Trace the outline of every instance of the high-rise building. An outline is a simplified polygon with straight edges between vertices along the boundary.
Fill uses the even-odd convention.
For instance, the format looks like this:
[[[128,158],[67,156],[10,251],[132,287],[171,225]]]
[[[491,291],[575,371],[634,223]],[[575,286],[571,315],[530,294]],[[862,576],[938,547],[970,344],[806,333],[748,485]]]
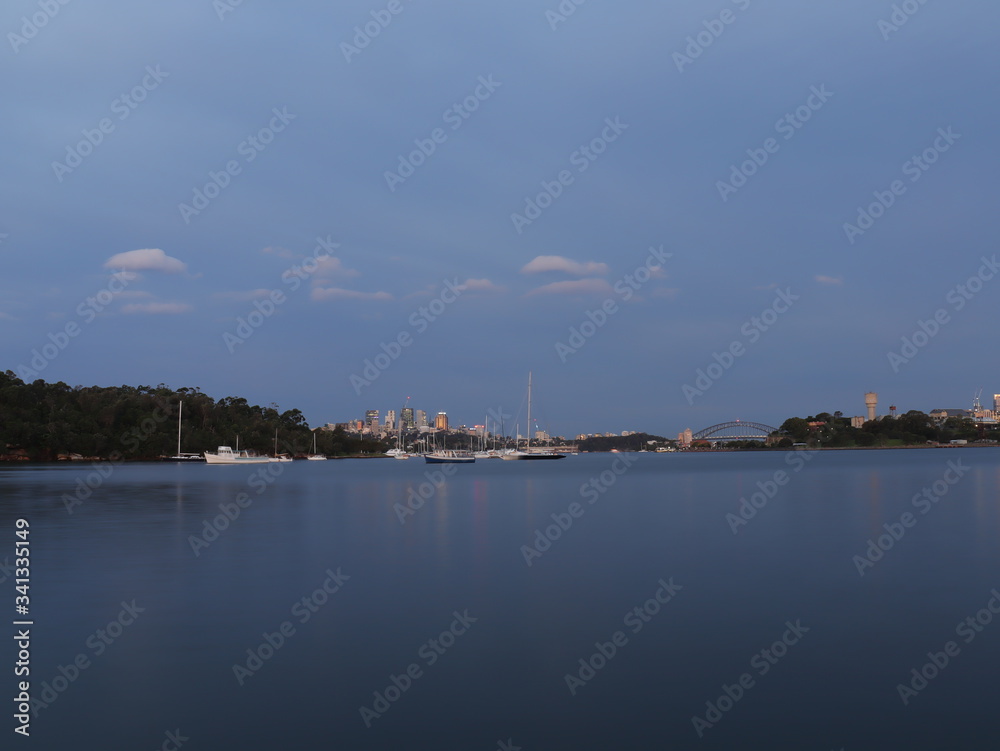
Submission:
[[[438,430],[448,430],[448,418],[446,412],[439,412],[436,417],[434,427]]]
[[[386,412],[384,422],[384,426],[389,429],[395,430],[396,426],[396,414],[395,410],[391,409]]]
[[[413,408],[405,407],[401,411],[401,418],[404,428],[410,430],[415,428],[414,412]]]
[[[877,393],[873,392],[867,392],[865,395],[865,403],[867,410],[867,420],[872,421],[876,419],[877,397]]]
[[[995,412],[1000,412],[1000,394],[994,394],[993,401],[993,408]]]
[[[379,423],[379,410],[367,410],[365,414],[365,425],[369,428],[377,428]]]
[[[414,410],[414,417],[417,428],[425,427],[429,426],[426,413],[424,410]]]

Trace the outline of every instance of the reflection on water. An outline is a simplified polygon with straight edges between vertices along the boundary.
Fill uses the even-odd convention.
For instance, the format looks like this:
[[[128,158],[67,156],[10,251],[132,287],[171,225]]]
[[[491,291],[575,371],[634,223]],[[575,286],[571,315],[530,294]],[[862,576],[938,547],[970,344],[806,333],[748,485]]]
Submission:
[[[989,625],[906,707],[895,687],[952,635],[959,620],[980,608],[998,585],[1000,451],[952,450],[820,452],[735,531],[727,520],[756,489],[790,466],[783,452],[692,455],[640,455],[591,505],[579,488],[612,466],[612,455],[582,455],[554,463],[484,461],[458,468],[407,515],[399,512],[428,479],[422,461],[295,462],[258,491],[247,468],[159,464],[121,466],[69,515],[62,500],[90,468],[69,465],[0,467],[0,528],[10,530],[21,515],[32,524],[33,685],[39,692],[81,653],[92,663],[42,712],[31,730],[35,748],[155,748],[168,728],[180,728],[193,748],[495,748],[499,737],[527,749],[749,748],[977,748],[993,724],[992,688],[1000,647],[1000,627]],[[691,724],[795,618],[811,631],[699,740]],[[572,695],[565,680],[623,625],[623,615],[646,603],[659,580],[673,577],[684,589]],[[939,479],[955,456],[973,468],[861,576],[853,558],[913,506],[912,497]],[[416,661],[424,670],[369,730],[358,712]],[[466,609],[479,620],[432,665],[423,664],[417,651]],[[233,668],[288,620],[296,628],[243,686],[234,679]],[[339,568],[351,579],[305,622],[298,622],[292,608]],[[584,509],[528,567],[521,549],[576,501]],[[132,600],[146,610],[98,655],[87,642]],[[210,539],[195,555],[191,540]]]

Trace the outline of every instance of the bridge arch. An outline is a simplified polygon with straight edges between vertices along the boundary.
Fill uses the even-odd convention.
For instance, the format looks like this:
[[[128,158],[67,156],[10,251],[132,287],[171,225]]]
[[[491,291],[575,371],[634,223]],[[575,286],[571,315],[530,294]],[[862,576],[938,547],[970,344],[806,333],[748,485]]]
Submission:
[[[735,420],[710,426],[692,434],[692,440],[707,440],[719,442],[726,441],[749,440],[767,440],[771,434],[777,432],[777,428],[759,422]]]

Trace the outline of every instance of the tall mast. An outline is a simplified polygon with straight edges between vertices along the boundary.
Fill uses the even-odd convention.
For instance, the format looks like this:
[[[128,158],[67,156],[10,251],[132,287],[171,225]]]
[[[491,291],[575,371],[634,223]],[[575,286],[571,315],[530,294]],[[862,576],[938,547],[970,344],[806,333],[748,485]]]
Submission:
[[[528,392],[528,400],[527,415],[528,429],[526,451],[530,450],[530,442],[532,425],[531,420],[531,396],[532,376],[531,371],[529,371]]]
[[[181,419],[183,406],[183,402],[181,399],[179,407],[178,422],[177,447],[177,456],[180,456],[181,450]]]

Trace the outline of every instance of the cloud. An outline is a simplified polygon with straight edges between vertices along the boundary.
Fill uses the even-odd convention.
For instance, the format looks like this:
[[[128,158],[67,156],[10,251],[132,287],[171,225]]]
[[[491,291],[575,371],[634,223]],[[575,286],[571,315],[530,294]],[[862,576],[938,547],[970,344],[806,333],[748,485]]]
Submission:
[[[465,280],[461,285],[467,290],[494,291],[497,292],[506,291],[505,287],[495,284],[488,279],[474,279],[470,278]]]
[[[150,303],[134,303],[123,306],[121,310],[123,314],[179,314],[188,312],[192,310],[192,306],[185,303],[172,303],[152,302]]]
[[[356,270],[344,267],[342,260],[339,257],[330,256],[316,260],[317,269],[313,274],[315,278],[313,282],[314,286],[319,286],[325,283],[324,277],[330,276],[353,277],[360,276],[360,272]]]
[[[598,274],[602,275],[610,272],[607,264],[596,262],[587,262],[583,263],[560,256],[538,256],[519,270],[523,274],[540,273],[552,271],[558,271],[578,276],[582,276]]]
[[[336,299],[375,300],[389,300],[393,299],[392,295],[383,291],[373,293],[363,292],[338,288],[327,288],[315,287],[311,293],[311,298],[316,301]]]
[[[134,271],[152,270],[168,273],[177,273],[186,271],[186,264],[175,258],[166,255],[162,249],[140,249],[117,254],[108,259],[104,264],[104,268],[113,269],[122,269]]]
[[[542,286],[528,292],[525,296],[531,296],[551,294],[570,295],[610,295],[614,289],[605,280],[592,278],[572,281],[561,281]]]
[[[813,278],[818,282],[823,284],[838,285],[843,283],[843,277],[833,277],[822,275],[817,275]]]

